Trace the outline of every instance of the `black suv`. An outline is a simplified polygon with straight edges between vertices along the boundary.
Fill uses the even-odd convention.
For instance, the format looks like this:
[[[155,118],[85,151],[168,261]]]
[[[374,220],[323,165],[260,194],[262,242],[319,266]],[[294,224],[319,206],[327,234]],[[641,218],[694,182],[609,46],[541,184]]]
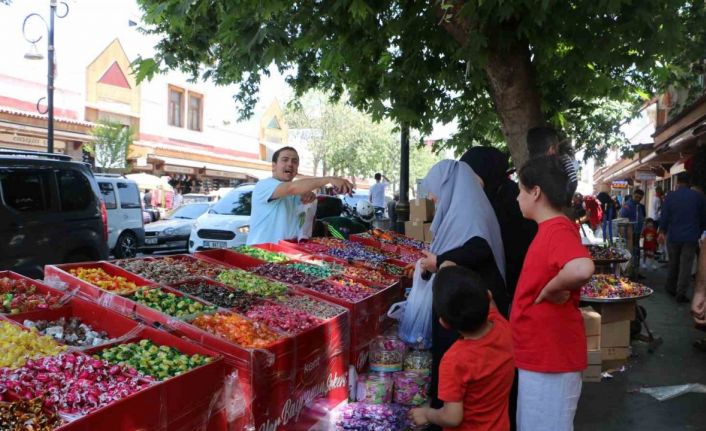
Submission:
[[[11,270],[37,278],[42,276],[44,265],[106,259],[108,255],[107,244],[107,213],[100,197],[100,192],[91,170],[86,164],[74,161],[69,156],[35,152],[0,149],[0,270]]]

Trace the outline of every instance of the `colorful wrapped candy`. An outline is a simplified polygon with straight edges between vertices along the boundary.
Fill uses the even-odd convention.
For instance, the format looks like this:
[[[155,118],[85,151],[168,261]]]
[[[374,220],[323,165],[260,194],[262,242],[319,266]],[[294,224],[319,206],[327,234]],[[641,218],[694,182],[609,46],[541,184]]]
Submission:
[[[280,253],[272,252],[255,247],[245,246],[241,246],[233,249],[235,251],[242,254],[247,255],[251,257],[271,263],[279,263],[284,262],[291,259],[285,255]]]
[[[382,373],[369,373],[359,375],[357,380],[356,401],[374,404],[386,404],[392,402],[393,384],[393,379],[391,375]]]
[[[306,313],[317,317],[321,319],[328,319],[337,316],[346,311],[345,309],[304,295],[287,294],[283,296],[273,300],[286,306],[300,310]]]
[[[428,393],[431,379],[430,375],[409,371],[395,372],[393,376],[394,386],[394,394],[393,399],[395,403],[412,406],[417,406],[425,403],[428,399]]]
[[[218,281],[232,287],[258,296],[269,297],[279,296],[283,294],[287,291],[287,286],[281,283],[269,280],[263,277],[244,271],[235,269],[231,269],[222,272],[217,278]]]
[[[138,287],[135,283],[130,281],[126,278],[121,276],[113,276],[104,271],[102,268],[90,268],[78,267],[80,268],[70,269],[69,272],[80,279],[112,293],[121,295],[133,293]]]
[[[370,354],[369,358],[370,362],[370,370],[378,372],[393,372],[402,370],[406,349],[406,345],[397,336],[378,336],[373,342],[371,346]]]
[[[374,405],[359,402],[346,405],[341,411],[340,415],[336,421],[336,431],[403,431],[409,429],[408,410],[406,407],[392,404],[384,405]]]
[[[58,427],[62,424],[62,420],[58,415],[48,413],[44,411],[41,398],[37,398],[30,400],[23,400],[12,402],[0,402],[0,426],[3,431],[49,431]]]
[[[68,352],[57,356],[28,361],[23,367],[16,369],[0,368],[0,391],[9,390],[26,399],[41,397],[46,408],[62,413],[71,414],[84,414],[126,397],[152,384],[154,379],[139,374],[135,369],[119,365],[111,365],[106,362],[75,352]]]
[[[163,291],[160,289],[141,288],[128,298],[134,301],[174,317],[179,318],[215,311],[216,307],[203,304],[185,296],[179,296],[173,293]]]
[[[247,312],[246,316],[254,321],[263,323],[273,328],[289,334],[297,334],[319,325],[322,321],[302,311],[289,308],[278,304],[268,303],[263,303],[252,308]]]
[[[219,313],[211,315],[202,315],[193,320],[192,324],[206,331],[224,338],[247,348],[265,348],[271,345],[277,341],[282,337],[263,324],[256,324],[240,316],[233,314],[228,314]]]
[[[60,343],[71,346],[84,347],[93,347],[106,342],[109,338],[108,334],[104,331],[97,331],[89,325],[84,323],[77,317],[71,317],[68,319],[62,317],[54,321],[39,320],[35,321],[25,320],[22,324],[26,327],[36,329],[40,334],[52,337]]]
[[[5,367],[14,368],[23,366],[29,358],[36,358],[42,356],[49,356],[58,354],[67,349],[54,341],[51,337],[39,335],[36,331],[27,331],[7,322],[0,322],[0,339],[2,343],[0,350],[0,367]]]
[[[0,313],[6,313],[13,314],[40,309],[44,309],[55,308],[59,306],[59,296],[46,293],[40,293],[35,285],[24,280],[18,280],[5,277],[0,278],[0,279]]]

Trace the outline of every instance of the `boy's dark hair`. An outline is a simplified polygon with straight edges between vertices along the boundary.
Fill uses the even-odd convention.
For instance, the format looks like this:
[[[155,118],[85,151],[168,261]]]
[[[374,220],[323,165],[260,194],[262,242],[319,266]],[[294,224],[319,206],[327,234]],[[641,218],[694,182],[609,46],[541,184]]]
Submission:
[[[654,225],[655,221],[653,218],[649,218],[649,217],[645,219],[645,224],[649,223],[653,223]]]
[[[379,182],[382,178],[382,175],[380,173],[376,173],[374,176],[375,180]]]
[[[297,150],[294,148],[290,146],[285,146],[275,151],[272,157],[272,161],[273,163],[277,163],[280,153],[284,151],[292,151],[298,154]]]
[[[527,189],[538,186],[546,197],[553,208],[559,210],[566,204],[566,194],[568,178],[558,157],[556,156],[541,156],[530,159],[519,171],[519,178],[522,185]]]
[[[633,192],[633,195],[636,195],[645,196],[645,192],[641,189],[640,188],[636,188]]]
[[[557,155],[567,155],[573,158],[574,154],[570,141],[553,128],[548,126],[539,126],[529,130],[526,137],[527,146],[530,157],[536,157],[546,155],[550,148],[554,147]]]
[[[690,185],[691,181],[691,175],[687,172],[682,172],[678,174],[677,175],[677,183],[680,184]]]
[[[481,327],[487,320],[490,301],[488,297],[488,290],[484,281],[477,273],[460,266],[443,267],[435,277],[433,284],[433,308],[437,315],[443,319],[453,330],[465,332],[471,332]]]

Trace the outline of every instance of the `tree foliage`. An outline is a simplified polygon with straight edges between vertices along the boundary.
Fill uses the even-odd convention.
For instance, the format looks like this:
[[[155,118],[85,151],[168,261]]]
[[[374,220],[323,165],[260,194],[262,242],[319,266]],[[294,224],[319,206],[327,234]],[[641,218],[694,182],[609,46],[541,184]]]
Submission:
[[[95,158],[96,166],[103,169],[126,168],[128,150],[134,139],[134,128],[126,126],[119,122],[108,120],[101,120],[92,132],[94,141],[84,146],[84,149]]]
[[[394,124],[390,120],[373,121],[370,116],[353,108],[345,103],[345,98],[333,103],[325,93],[313,91],[291,101],[286,105],[285,120],[290,129],[304,129],[308,131],[308,148],[313,158],[314,169],[317,174],[326,175],[339,175],[362,178],[371,178],[377,172],[384,173],[390,180],[395,191],[399,180],[400,152],[400,140]],[[434,163],[439,160],[439,156],[434,156],[429,148],[416,144],[410,151],[410,179],[423,178]]]
[[[261,77],[273,63],[283,72],[299,97],[312,87],[330,91],[334,100],[348,93],[350,104],[379,120],[385,117],[428,134],[435,122],[459,121],[459,133],[448,144],[460,150],[472,145],[506,141],[516,162],[526,156],[524,137],[528,128],[547,121],[568,131],[588,154],[600,154],[607,146],[623,143],[617,128],[618,122],[663,86],[689,76],[689,65],[704,56],[706,8],[705,3],[680,0],[426,0],[341,0],[337,1],[255,0],[235,2],[227,0],[139,0],[150,30],[163,36],[154,58],[137,60],[138,80],[148,77],[164,68],[176,68],[220,84],[239,84],[236,100],[241,102],[243,116],[251,116]]]

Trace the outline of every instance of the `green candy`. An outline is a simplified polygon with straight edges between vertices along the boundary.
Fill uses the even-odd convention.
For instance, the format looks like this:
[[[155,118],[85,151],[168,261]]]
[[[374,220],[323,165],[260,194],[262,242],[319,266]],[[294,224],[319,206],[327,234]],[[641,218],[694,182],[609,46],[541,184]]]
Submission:
[[[174,317],[179,318],[201,314],[216,311],[217,307],[213,306],[205,305],[190,298],[176,295],[170,292],[165,292],[160,289],[154,289],[142,288],[128,297],[132,300]]]
[[[269,251],[254,247],[246,246],[240,246],[233,249],[235,251],[242,254],[271,263],[281,263],[292,259],[283,254]]]
[[[318,265],[303,263],[290,263],[285,266],[296,270],[303,273],[319,278],[324,279],[329,277],[333,275],[339,274],[341,271],[338,270],[339,265],[329,265],[325,263]]]
[[[132,367],[142,374],[161,380],[181,374],[189,370],[206,364],[212,361],[210,357],[198,354],[190,355],[184,354],[175,348],[167,346],[156,346],[152,341],[144,339],[136,343],[121,344],[98,352],[94,357],[108,362],[112,364],[124,364]]]
[[[284,284],[266,279],[266,278],[240,270],[234,269],[223,271],[218,275],[217,280],[231,287],[256,295],[266,297],[277,297],[282,295],[287,292],[287,288]]]

